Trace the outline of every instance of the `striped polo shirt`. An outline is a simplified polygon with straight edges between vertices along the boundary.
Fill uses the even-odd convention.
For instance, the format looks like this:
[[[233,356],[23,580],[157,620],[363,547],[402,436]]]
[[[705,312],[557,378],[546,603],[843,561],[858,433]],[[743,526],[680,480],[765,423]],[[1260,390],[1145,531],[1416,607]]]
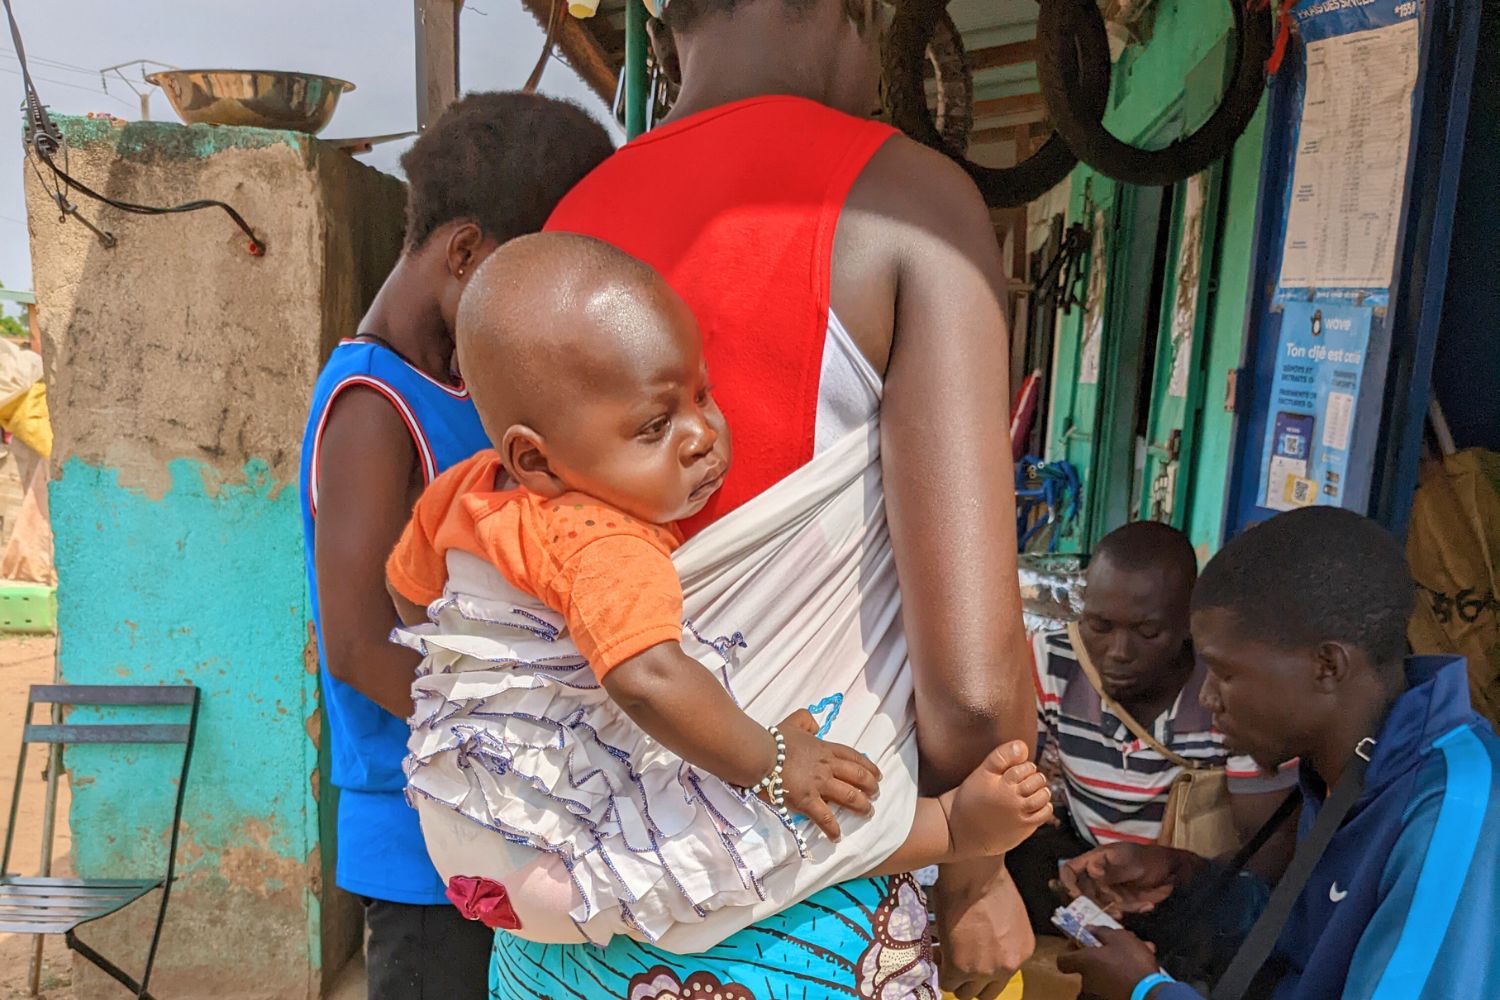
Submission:
[[[1155,843],[1160,830],[1170,785],[1182,769],[1136,737],[1118,717],[1103,706],[1101,698],[1082,671],[1065,631],[1043,633],[1036,637],[1034,655],[1040,738],[1038,746],[1054,749],[1067,795],[1067,806],[1074,828],[1088,843],[1130,842]],[[1154,737],[1181,758],[1227,768],[1231,794],[1256,794],[1291,788],[1298,782],[1295,762],[1287,764],[1276,775],[1263,775],[1250,757],[1231,756],[1213,725],[1211,713],[1198,702],[1207,669],[1199,663],[1171,707],[1148,726]]]

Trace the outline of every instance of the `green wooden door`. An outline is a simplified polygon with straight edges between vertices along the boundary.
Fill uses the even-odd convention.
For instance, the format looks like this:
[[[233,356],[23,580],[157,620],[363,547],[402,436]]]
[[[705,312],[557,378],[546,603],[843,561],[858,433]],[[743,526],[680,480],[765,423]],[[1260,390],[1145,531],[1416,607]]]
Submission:
[[[1170,191],[1156,187],[1125,186],[1119,199],[1117,252],[1112,263],[1113,292],[1109,297],[1101,396],[1097,421],[1097,444],[1086,488],[1089,512],[1088,541],[1091,548],[1103,535],[1133,519],[1139,472],[1137,460],[1138,437],[1143,433],[1140,417],[1151,376],[1150,349],[1155,346],[1170,212]]]
[[[1065,315],[1060,322],[1052,379],[1047,456],[1071,463],[1082,479],[1090,479],[1096,448],[1103,362],[1111,278],[1112,247],[1118,230],[1115,206],[1119,185],[1082,167],[1075,176],[1069,218],[1080,220],[1090,228],[1091,242],[1086,261],[1084,306]],[[1086,552],[1090,546],[1089,485],[1085,481],[1083,509],[1073,530],[1059,541],[1059,550],[1069,552]]]
[[[1055,370],[1048,457],[1070,461],[1083,480],[1083,504],[1078,525],[1059,547],[1064,551],[1087,552],[1103,535],[1131,518],[1135,504],[1137,414],[1149,386],[1150,372],[1142,369],[1146,349],[1155,342],[1157,305],[1152,296],[1159,283],[1155,271],[1168,193],[1161,189],[1121,185],[1083,170],[1076,188],[1072,217],[1088,220],[1092,230],[1084,309],[1064,321]]]
[[[1205,362],[1210,299],[1214,290],[1214,268],[1221,172],[1217,166],[1187,180],[1173,190],[1171,265],[1164,279],[1157,340],[1140,491],[1134,511],[1134,518],[1156,520],[1185,529],[1188,515],[1187,497],[1192,481],[1205,389]]]

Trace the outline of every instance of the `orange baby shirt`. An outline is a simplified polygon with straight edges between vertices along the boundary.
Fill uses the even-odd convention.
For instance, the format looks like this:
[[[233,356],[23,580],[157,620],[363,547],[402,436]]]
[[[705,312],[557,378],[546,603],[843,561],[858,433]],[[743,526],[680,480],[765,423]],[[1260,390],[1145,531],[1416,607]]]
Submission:
[[[495,489],[504,476],[498,455],[490,449],[450,468],[427,487],[385,568],[393,589],[412,602],[424,606],[442,596],[447,579],[446,554],[452,550],[465,551],[495,566],[514,586],[563,616],[575,645],[601,679],[611,668],[657,644],[681,640],[683,616],[682,587],[669,555],[681,542],[675,530],[639,521],[581,494],[568,494],[549,500],[523,489]]]

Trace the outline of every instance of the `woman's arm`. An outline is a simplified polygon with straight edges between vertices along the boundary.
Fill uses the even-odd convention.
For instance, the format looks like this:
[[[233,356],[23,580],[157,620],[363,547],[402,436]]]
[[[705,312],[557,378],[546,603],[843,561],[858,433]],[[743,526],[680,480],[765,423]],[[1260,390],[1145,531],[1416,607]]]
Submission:
[[[963,171],[941,155],[897,136],[884,146],[862,173],[841,216],[836,255],[835,306],[851,329],[879,321],[856,302],[855,277],[868,286],[879,281],[866,261],[883,250],[894,281],[895,308],[881,414],[882,462],[889,526],[903,597],[903,617],[914,675],[923,793],[936,794],[956,785],[995,747],[1009,739],[1035,739],[1035,713],[1030,656],[1021,620],[1016,561],[1014,475],[1009,446],[1009,354],[1001,259],[988,209]]]
[[[374,392],[354,387],[341,394],[332,406],[320,444],[319,500],[315,544],[322,640],[329,673],[402,719],[412,714],[411,686],[420,658],[413,651],[391,644],[389,634],[399,621],[386,589],[385,558],[398,539],[411,511],[412,473],[416,457],[409,430],[389,403]]]
[[[885,495],[914,676],[921,787],[930,796],[957,785],[991,749],[1012,737],[1032,741],[1036,731],[1030,660],[1022,626],[1016,563],[1014,476],[1009,447],[1009,375],[1002,264],[989,211],[964,171],[942,155],[899,136],[888,141],[864,169],[842,211],[835,249],[832,305],[858,339],[873,363],[886,371],[881,426]],[[989,858],[945,867],[933,897],[943,938],[943,983],[963,996],[996,995],[1034,946],[1024,909],[1000,859]],[[889,359],[880,338],[889,329]]]

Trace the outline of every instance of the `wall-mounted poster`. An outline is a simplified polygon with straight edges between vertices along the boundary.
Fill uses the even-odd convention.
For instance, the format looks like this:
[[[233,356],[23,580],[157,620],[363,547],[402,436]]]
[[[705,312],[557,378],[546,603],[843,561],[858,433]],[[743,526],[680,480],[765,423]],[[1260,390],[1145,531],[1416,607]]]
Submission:
[[[1328,303],[1290,302],[1284,308],[1261,470],[1262,505],[1279,511],[1318,504],[1342,507],[1348,471],[1350,444],[1370,337],[1372,310],[1368,307]]]
[[[1352,298],[1347,292],[1384,297],[1391,282],[1411,143],[1413,99],[1419,65],[1419,25],[1417,0],[1321,0],[1294,11],[1306,44],[1306,73],[1279,284],[1285,298]]]

